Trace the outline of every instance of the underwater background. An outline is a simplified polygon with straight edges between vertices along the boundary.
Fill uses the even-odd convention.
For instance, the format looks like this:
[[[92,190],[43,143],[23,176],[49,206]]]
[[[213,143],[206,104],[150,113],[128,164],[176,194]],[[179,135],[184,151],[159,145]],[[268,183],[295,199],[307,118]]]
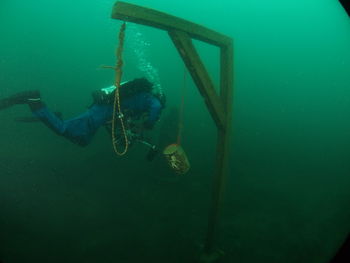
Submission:
[[[350,230],[350,88],[350,19],[337,0],[251,0],[183,1],[140,0],[127,2],[155,9],[195,22],[234,38],[234,107],[230,168],[216,245],[225,252],[222,262],[318,262],[328,262],[345,239]],[[153,28],[127,23],[124,59],[124,80],[146,76],[161,84],[167,98],[167,106],[153,136],[153,141],[163,145],[175,142],[182,87],[186,85],[182,142],[191,163],[191,169],[187,175],[179,177],[172,173],[160,155],[152,163],[145,160],[147,148],[136,144],[125,157],[115,156],[108,134],[102,128],[88,147],[81,148],[54,134],[40,123],[19,123],[16,118],[31,115],[26,105],[0,111],[0,258],[4,263],[33,262],[193,262],[193,258],[202,248],[206,232],[213,177],[215,168],[216,128],[199,93],[188,75],[184,85],[184,65],[166,32]],[[86,110],[92,101],[91,92],[114,83],[113,70],[101,69],[100,65],[114,65],[117,36],[121,22],[110,18],[114,0],[91,1],[1,0],[0,8],[0,98],[28,89],[40,89],[45,102],[54,111],[60,111],[66,119]],[[219,53],[216,48],[194,41],[215,83],[219,82]]]

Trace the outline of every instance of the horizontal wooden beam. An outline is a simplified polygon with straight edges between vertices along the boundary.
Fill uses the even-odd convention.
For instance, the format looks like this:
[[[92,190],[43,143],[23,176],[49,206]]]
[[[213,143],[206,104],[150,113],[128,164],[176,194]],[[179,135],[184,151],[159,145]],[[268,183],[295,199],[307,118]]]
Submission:
[[[117,1],[113,8],[112,14],[112,18],[131,22],[151,26],[168,31],[173,30],[178,30],[183,31],[188,33],[190,37],[199,40],[221,47],[226,46],[231,43],[231,38],[202,26],[186,20],[161,12],[151,9],[119,1]]]
[[[214,85],[208,73],[195,48],[193,45],[191,40],[187,33],[175,30],[168,32],[192,77],[201,94],[204,98],[207,105],[209,111],[216,124],[219,129],[224,129],[226,126],[226,118],[223,105],[220,98],[215,90]]]

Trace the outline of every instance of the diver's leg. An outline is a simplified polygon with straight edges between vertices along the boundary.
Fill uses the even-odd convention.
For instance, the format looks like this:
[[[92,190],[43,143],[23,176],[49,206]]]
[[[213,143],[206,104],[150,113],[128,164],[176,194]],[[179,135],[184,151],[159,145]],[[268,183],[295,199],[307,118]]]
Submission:
[[[32,110],[34,115],[39,118],[42,122],[56,133],[65,137],[71,141],[81,146],[87,146],[100,126],[104,125],[111,118],[112,114],[112,105],[94,105],[84,113],[74,118],[64,121],[62,120],[49,110],[45,105],[36,103],[29,104]]]
[[[27,91],[21,92],[0,100],[0,110],[5,109],[17,104],[28,104],[34,115],[40,119],[43,123],[57,134],[65,137],[71,141],[82,146],[84,146],[88,144],[99,127],[111,119],[112,113],[112,106],[104,104],[100,105],[94,104],[89,110],[75,118],[64,121],[55,114],[50,111],[41,100],[40,92],[36,90],[32,91]]]

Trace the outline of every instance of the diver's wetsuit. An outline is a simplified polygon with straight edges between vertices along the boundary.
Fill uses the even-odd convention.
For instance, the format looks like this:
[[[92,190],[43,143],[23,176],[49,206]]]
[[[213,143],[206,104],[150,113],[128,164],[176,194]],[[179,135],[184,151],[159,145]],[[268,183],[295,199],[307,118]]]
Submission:
[[[94,103],[86,112],[74,118],[67,120],[62,120],[52,112],[44,105],[41,107],[32,109],[32,113],[56,133],[65,137],[71,141],[81,146],[85,146],[89,144],[93,136],[100,127],[107,124],[107,122],[112,121],[113,107],[113,103]],[[122,112],[127,112],[128,116],[133,119],[138,119],[143,113],[148,113],[148,117],[144,123],[145,128],[152,128],[160,116],[162,106],[159,100],[149,92],[141,92],[121,100],[121,106]]]

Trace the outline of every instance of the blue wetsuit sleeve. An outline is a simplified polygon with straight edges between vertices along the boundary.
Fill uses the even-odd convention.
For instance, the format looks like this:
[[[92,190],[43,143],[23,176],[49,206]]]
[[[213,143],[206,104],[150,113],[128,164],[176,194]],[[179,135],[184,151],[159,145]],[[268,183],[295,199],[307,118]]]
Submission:
[[[160,117],[162,107],[158,99],[154,98],[150,98],[149,105],[149,114],[148,118],[144,124],[145,128],[151,129],[159,119]]]

